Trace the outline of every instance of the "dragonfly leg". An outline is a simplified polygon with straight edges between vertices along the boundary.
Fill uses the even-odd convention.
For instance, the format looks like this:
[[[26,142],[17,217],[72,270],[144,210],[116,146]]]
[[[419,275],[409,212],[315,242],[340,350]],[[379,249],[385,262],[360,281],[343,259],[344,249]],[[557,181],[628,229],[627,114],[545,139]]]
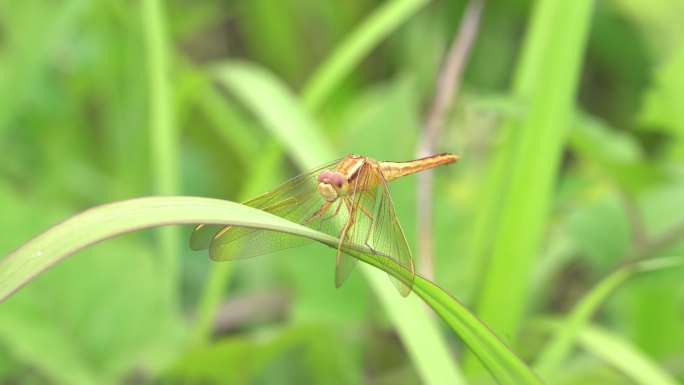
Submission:
[[[321,222],[324,221],[328,220],[338,215],[340,211],[342,204],[341,200],[338,204],[337,208],[334,213],[322,219]]]
[[[350,217],[351,220],[352,216],[352,212],[353,212],[352,206],[352,202],[350,198],[348,197],[344,197],[344,201],[348,209]]]
[[[328,216],[323,218],[319,223],[318,229],[320,232],[323,226],[323,222],[333,218],[338,215],[342,204],[342,202],[340,201],[334,213]]]
[[[351,199],[348,197],[344,197],[344,201],[349,211],[349,218],[347,224],[350,228],[356,221],[356,220],[352,214],[353,214],[352,203]],[[347,230],[346,228],[345,226],[345,230]]]
[[[312,215],[312,217],[307,220],[303,223],[301,224],[305,225],[319,218],[329,210],[332,205],[332,202],[326,202],[316,213]]]
[[[350,206],[348,201],[349,197],[344,197],[343,199],[349,210],[350,214],[348,220],[343,228],[339,238],[340,239],[338,249],[336,261],[336,265],[339,266],[340,262],[340,259],[342,251],[342,245],[349,229],[354,219],[351,214],[352,212],[351,206]],[[341,202],[340,205],[341,208]]]
[[[373,247],[368,243],[373,230],[374,220],[372,214],[365,208],[361,202],[357,202],[358,206],[361,210],[369,219],[370,223],[367,235],[364,243],[371,250],[375,251]],[[345,197],[345,201],[350,212],[350,217],[351,215],[353,203],[349,197]]]
[[[368,231],[365,242],[365,245],[371,249],[371,250],[375,251],[368,242],[369,242],[373,229],[375,222],[370,212],[359,202],[359,206],[364,213],[366,214],[369,219],[370,223]]]

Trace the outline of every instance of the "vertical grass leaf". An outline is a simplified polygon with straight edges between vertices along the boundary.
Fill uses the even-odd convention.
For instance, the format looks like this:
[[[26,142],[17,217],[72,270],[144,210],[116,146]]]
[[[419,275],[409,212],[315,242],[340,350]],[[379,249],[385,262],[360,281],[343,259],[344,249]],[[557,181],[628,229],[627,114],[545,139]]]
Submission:
[[[385,3],[365,20],[353,31],[343,41],[329,56],[314,73],[302,93],[302,99],[305,106],[309,111],[315,111],[321,106],[334,90],[362,59],[376,46],[394,30],[429,2],[431,0],[390,0]]]

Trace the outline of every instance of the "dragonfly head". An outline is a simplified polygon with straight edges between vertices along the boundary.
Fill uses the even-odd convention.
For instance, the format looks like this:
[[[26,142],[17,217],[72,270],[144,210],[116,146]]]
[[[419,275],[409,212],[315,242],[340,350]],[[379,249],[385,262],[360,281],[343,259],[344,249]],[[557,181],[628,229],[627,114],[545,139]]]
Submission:
[[[335,171],[323,171],[318,178],[318,189],[320,193],[326,201],[331,202],[335,201],[338,197],[347,195],[348,189],[348,183],[346,178],[342,173]]]

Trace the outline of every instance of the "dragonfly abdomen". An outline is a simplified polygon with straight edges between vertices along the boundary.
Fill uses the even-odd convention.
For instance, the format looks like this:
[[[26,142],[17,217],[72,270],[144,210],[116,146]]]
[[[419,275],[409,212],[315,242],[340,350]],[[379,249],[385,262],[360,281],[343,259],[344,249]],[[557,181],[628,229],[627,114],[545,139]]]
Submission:
[[[453,163],[459,160],[458,156],[451,154],[445,153],[424,158],[406,162],[380,162],[380,168],[387,182],[391,181],[400,177],[435,167],[442,165]]]

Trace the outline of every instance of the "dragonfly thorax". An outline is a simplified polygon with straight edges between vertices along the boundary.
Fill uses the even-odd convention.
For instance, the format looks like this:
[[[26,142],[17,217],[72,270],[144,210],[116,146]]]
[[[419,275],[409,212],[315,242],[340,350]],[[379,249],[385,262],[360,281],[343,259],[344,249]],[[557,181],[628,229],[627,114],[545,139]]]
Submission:
[[[318,186],[318,190],[321,195],[326,201],[331,202],[335,201],[338,197],[347,195],[348,189],[348,183],[346,178],[342,173],[335,171],[323,171],[318,178],[319,183]]]

